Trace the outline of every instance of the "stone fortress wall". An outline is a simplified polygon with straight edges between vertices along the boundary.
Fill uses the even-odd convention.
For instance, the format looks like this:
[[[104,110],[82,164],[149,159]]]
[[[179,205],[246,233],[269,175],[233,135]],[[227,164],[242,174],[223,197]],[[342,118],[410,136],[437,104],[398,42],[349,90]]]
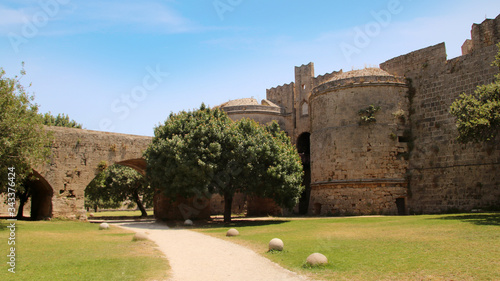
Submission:
[[[84,206],[84,195],[85,189],[98,173],[97,167],[103,160],[109,166],[116,164],[120,164],[131,167],[142,173],[145,171],[145,162],[141,157],[153,138],[141,136],[120,134],[79,129],[58,127],[45,127],[54,137],[51,148],[52,152],[49,162],[34,169],[34,174],[40,179],[31,182],[34,192],[31,199],[25,206],[25,217],[30,215],[34,219],[44,219],[49,217],[86,218],[86,212]],[[3,215],[7,214],[6,209],[1,210]]]
[[[472,26],[471,38],[464,43],[462,56],[448,61],[444,43],[419,50],[381,63],[380,68],[343,72],[342,70],[315,77],[313,62],[295,68],[295,82],[266,90],[267,99],[281,108],[280,123],[295,143],[302,157],[306,175],[304,182],[306,190],[301,199],[302,213],[315,214],[388,214],[433,213],[457,210],[467,211],[500,206],[500,144],[498,140],[486,143],[464,145],[456,141],[457,133],[455,120],[448,112],[450,105],[462,93],[473,93],[477,85],[492,83],[498,70],[490,65],[499,49],[494,45],[500,41],[500,16]],[[358,111],[372,105],[381,109],[374,114],[376,122],[365,124],[361,122]],[[255,112],[249,115],[242,111],[237,114],[229,110],[230,117],[237,119],[246,116],[267,124],[272,116]]]
[[[499,70],[491,64],[499,49],[494,45],[500,41],[500,16],[472,26],[471,38],[462,45],[463,56],[448,60],[444,43],[419,50],[384,62],[379,67],[347,72],[339,71],[315,77],[313,62],[295,68],[295,81],[266,91],[267,99],[259,103],[254,98],[231,101],[220,106],[234,119],[249,117],[265,124],[275,119],[296,144],[305,169],[304,184],[306,188],[295,211],[304,214],[320,215],[333,214],[397,214],[434,213],[458,210],[486,209],[500,206],[500,137],[491,142],[475,144],[461,144],[456,141],[457,133],[454,118],[448,113],[449,105],[463,93],[473,93],[478,85],[491,83]],[[31,206],[32,217],[36,219],[51,217],[85,217],[84,202],[84,189],[95,176],[100,162],[126,165],[144,173],[145,163],[141,156],[153,138],[69,128],[50,127],[55,137],[52,147],[52,157],[47,164],[35,168],[34,172],[40,179],[32,183],[34,188]],[[249,214],[261,215],[281,213],[267,198],[239,198],[234,208],[235,213],[247,209]],[[158,195],[155,199],[155,215],[159,219],[182,217],[178,204],[201,205],[192,199],[172,205]],[[202,217],[221,211],[221,198],[215,195],[199,212]],[[381,107],[373,115],[377,122],[363,123],[358,112],[370,106]]]
[[[381,64],[380,67],[391,74],[408,77],[411,81],[410,86],[414,92],[411,104],[411,129],[414,139],[414,147],[410,157],[410,165],[408,169],[409,181],[409,190],[408,204],[412,212],[423,213],[443,212],[453,210],[468,210],[500,206],[500,143],[499,139],[486,143],[472,144],[461,144],[456,141],[457,133],[454,117],[449,114],[448,110],[453,101],[462,93],[472,94],[478,85],[488,84],[494,81],[494,77],[499,69],[491,65],[498,51],[496,43],[500,42],[500,15],[495,19],[487,19],[482,23],[472,25],[471,40],[466,41],[462,47],[463,55],[453,59],[447,60],[445,47],[443,43],[410,53],[390,60]]]

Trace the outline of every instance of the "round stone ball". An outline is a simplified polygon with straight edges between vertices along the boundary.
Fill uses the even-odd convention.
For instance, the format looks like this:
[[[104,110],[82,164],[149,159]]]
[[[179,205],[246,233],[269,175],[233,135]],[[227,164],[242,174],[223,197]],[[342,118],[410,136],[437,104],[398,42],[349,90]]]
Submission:
[[[109,224],[107,223],[102,223],[99,225],[99,229],[102,230],[106,230],[110,228]]]
[[[239,234],[238,230],[237,230],[233,228],[232,228],[228,230],[226,234],[226,236],[230,237],[233,236],[238,236]]]
[[[187,219],[186,221],[185,219],[184,225],[188,226],[192,226],[193,225],[193,221],[189,219]]]
[[[269,250],[273,250],[282,251],[284,247],[284,244],[282,240],[278,238],[273,238],[269,243]]]
[[[328,263],[328,261],[327,257],[320,253],[314,253],[310,255],[309,255],[306,260],[306,263],[312,266],[324,265]]]
[[[137,241],[148,240],[148,238],[147,234],[143,233],[136,233],[133,238],[132,241]]]

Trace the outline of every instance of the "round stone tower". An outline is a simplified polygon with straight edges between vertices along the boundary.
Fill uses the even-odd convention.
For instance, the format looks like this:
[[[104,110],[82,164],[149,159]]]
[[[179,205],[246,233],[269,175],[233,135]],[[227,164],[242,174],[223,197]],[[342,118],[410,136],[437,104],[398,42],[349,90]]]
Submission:
[[[311,190],[309,208],[309,213],[317,215],[332,214],[404,214],[406,210],[407,183],[406,179],[408,144],[411,140],[407,130],[408,118],[408,89],[403,78],[393,76],[375,67],[338,74],[314,88],[310,99],[311,117]]]
[[[242,118],[250,118],[262,124],[266,124],[273,121],[277,121],[281,128],[284,128],[285,122],[283,115],[283,109],[279,106],[270,101],[265,99],[259,104],[257,100],[253,98],[244,98],[242,99],[232,100],[221,105],[219,107],[226,112],[232,120],[238,120]]]

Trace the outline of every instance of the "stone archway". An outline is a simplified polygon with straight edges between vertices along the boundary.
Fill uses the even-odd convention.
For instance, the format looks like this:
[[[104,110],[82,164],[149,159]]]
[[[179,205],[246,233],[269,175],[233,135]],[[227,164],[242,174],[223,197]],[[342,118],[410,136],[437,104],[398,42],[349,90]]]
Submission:
[[[26,183],[27,187],[31,188],[32,193],[31,198],[31,220],[39,220],[48,218],[52,217],[52,204],[53,190],[51,186],[37,171],[33,170],[33,178]]]
[[[311,176],[310,153],[310,133],[304,132],[298,137],[296,145],[299,154],[301,158],[304,172],[303,184],[305,188],[301,195],[299,202],[299,214],[307,214],[309,207],[309,203],[311,187]]]
[[[139,159],[131,159],[118,162],[115,163],[115,164],[129,167],[134,169],[138,172],[144,176],[146,171],[146,167],[147,165],[146,160],[142,158],[137,158]]]

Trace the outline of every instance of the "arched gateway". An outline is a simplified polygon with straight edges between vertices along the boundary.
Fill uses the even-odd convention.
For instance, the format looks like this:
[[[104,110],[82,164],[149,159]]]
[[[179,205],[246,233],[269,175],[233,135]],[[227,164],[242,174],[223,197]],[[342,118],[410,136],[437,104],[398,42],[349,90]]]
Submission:
[[[85,214],[84,203],[84,193],[86,186],[96,177],[98,164],[104,161],[109,165],[118,164],[134,168],[144,175],[145,167],[145,162],[142,157],[144,151],[152,141],[151,137],[102,132],[71,128],[53,127],[45,128],[53,133],[54,138],[52,145],[52,155],[47,163],[35,168],[33,173],[37,179],[31,182],[33,193],[31,199],[31,218],[36,219],[43,219],[49,217],[78,217]]]

